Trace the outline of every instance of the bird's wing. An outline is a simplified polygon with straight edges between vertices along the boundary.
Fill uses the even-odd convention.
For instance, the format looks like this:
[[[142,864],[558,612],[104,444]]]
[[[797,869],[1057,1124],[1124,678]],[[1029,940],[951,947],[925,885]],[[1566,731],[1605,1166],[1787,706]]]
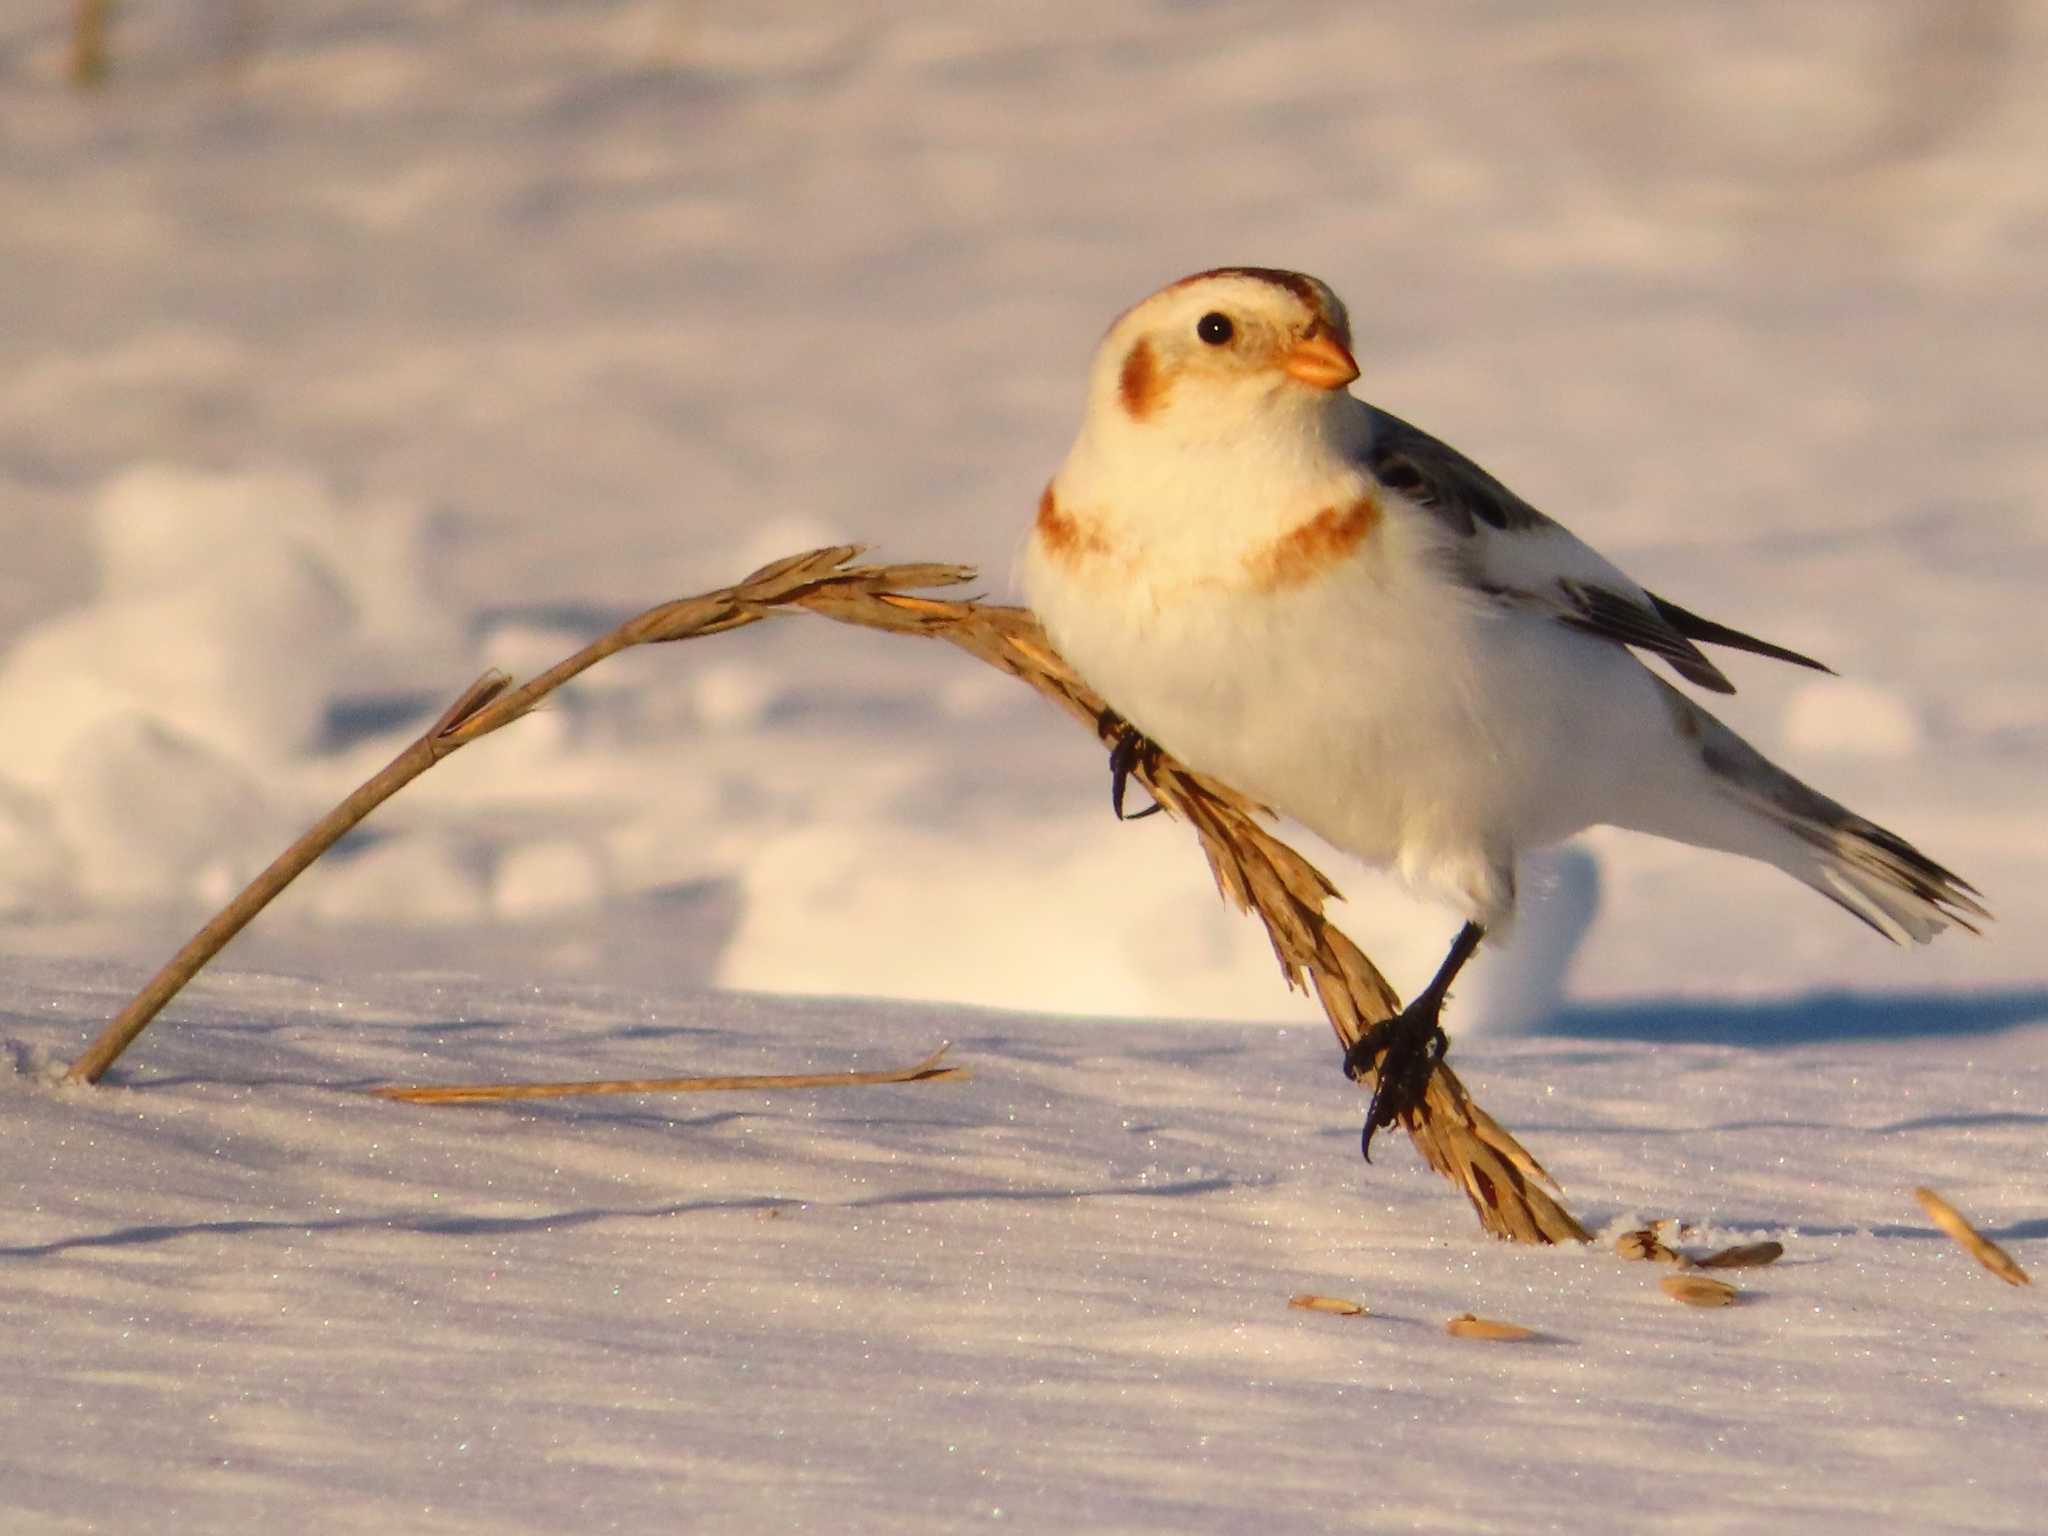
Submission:
[[[1688,681],[1715,692],[1732,693],[1735,686],[1701,651],[1695,641],[1742,650],[1822,671],[1831,670],[1809,657],[1703,618],[1645,591],[1599,554],[1460,453],[1425,432],[1377,408],[1367,407],[1373,419],[1362,462],[1377,481],[1435,518],[1457,537],[1460,572],[1479,590],[1516,607],[1541,612],[1573,628],[1658,656]]]

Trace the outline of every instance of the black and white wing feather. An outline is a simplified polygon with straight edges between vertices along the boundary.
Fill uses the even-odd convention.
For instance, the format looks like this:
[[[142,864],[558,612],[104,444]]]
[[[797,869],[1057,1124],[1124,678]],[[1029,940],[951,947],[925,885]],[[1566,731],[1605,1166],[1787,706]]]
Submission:
[[[1378,482],[1438,519],[1460,540],[1461,570],[1476,588],[1511,605],[1541,612],[1570,627],[1658,657],[1688,681],[1717,693],[1733,693],[1734,685],[1694,642],[1741,650],[1821,671],[1831,669],[1804,655],[1703,618],[1642,589],[1608,561],[1456,450],[1398,418],[1368,405],[1372,425],[1363,463]]]

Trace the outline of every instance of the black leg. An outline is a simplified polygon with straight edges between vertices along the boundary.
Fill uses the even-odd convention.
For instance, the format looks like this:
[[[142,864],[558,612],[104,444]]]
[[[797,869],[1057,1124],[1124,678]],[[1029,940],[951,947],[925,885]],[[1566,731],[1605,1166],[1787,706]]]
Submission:
[[[1124,810],[1124,795],[1129,775],[1143,757],[1156,752],[1151,742],[1133,726],[1124,723],[1110,753],[1110,766],[1112,773],[1112,806],[1118,820],[1137,820],[1156,813],[1164,808],[1156,802],[1145,810],[1127,815]]]
[[[1438,1019],[1452,982],[1485,936],[1482,926],[1467,920],[1432,980],[1399,1014],[1372,1027],[1345,1053],[1345,1071],[1356,1081],[1375,1074],[1375,1087],[1362,1132],[1360,1151],[1369,1163],[1372,1137],[1421,1102],[1436,1064],[1444,1057],[1448,1042]]]

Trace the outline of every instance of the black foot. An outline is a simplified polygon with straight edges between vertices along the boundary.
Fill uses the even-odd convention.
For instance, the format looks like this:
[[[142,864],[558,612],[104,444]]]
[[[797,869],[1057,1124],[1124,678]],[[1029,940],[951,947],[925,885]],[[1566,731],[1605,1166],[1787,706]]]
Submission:
[[[1433,1072],[1446,1053],[1448,1041],[1438,1020],[1452,982],[1478,946],[1485,932],[1476,922],[1465,922],[1433,979],[1400,1014],[1372,1026],[1344,1055],[1344,1071],[1356,1082],[1373,1075],[1376,1084],[1361,1135],[1361,1154],[1370,1163],[1370,1145],[1375,1134],[1421,1105]]]
[[[1400,1014],[1373,1026],[1345,1053],[1345,1072],[1356,1081],[1374,1075],[1375,1086],[1361,1134],[1361,1153],[1369,1163],[1371,1143],[1377,1131],[1391,1126],[1404,1114],[1420,1106],[1437,1063],[1443,1059],[1449,1042],[1438,1020],[1442,998],[1427,991]]]
[[[1109,755],[1112,778],[1111,794],[1113,810],[1119,820],[1137,820],[1156,813],[1164,808],[1156,802],[1144,810],[1127,815],[1123,807],[1127,781],[1134,768],[1142,761],[1157,757],[1157,747],[1132,725],[1124,724]]]

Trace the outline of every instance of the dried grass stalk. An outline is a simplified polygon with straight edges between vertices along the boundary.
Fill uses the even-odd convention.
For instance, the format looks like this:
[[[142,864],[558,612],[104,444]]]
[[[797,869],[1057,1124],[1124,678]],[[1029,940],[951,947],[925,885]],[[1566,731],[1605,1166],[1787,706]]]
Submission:
[[[1965,1219],[1957,1209],[1930,1188],[1918,1187],[1912,1192],[1933,1222],[1996,1276],[2013,1285],[2031,1285],[2031,1277],[2002,1247],[1980,1233]]]
[[[430,1086],[390,1086],[371,1090],[376,1097],[405,1102],[431,1104],[490,1102],[589,1095],[804,1089],[908,1083],[970,1076],[967,1067],[939,1065],[951,1042],[945,1042],[920,1062],[904,1068],[800,1074],[757,1074],[542,1083],[506,1083]]]
[[[104,83],[109,70],[109,53],[108,34],[113,0],[74,0],[71,44],[66,74],[73,86],[92,87]]]
[[[735,586],[657,606],[629,620],[539,676],[516,688],[507,674],[489,671],[469,686],[419,738],[300,837],[191,938],[68,1068],[67,1081],[96,1083],[158,1013],[247,923],[332,845],[407,784],[462,747],[518,719],[574,677],[612,655],[636,645],[681,640],[751,625],[827,581],[852,594],[894,585],[944,585],[970,578],[960,568],[923,565],[843,569],[857,551],[843,546],[774,562]]]
[[[522,686],[495,672],[480,679],[422,736],[293,845],[176,955],[68,1069],[71,1081],[95,1082],[172,997],[259,911],[347,830],[441,758],[518,718],[578,674],[621,649],[721,633],[794,609],[860,627],[940,639],[1030,685],[1094,732],[1106,749],[1124,724],[1057,655],[1033,616],[1020,608],[910,596],[903,590],[958,585],[975,579],[969,568],[943,564],[855,565],[860,548],[840,545],[778,560],[731,587],[651,608]],[[1398,1010],[1398,997],[1367,957],[1323,913],[1336,888],[1313,865],[1258,823],[1258,807],[1220,782],[1192,772],[1162,753],[1137,762],[1132,774],[1168,812],[1194,828],[1222,894],[1263,923],[1288,984],[1315,993],[1343,1047]],[[1555,1184],[1537,1161],[1472,1099],[1450,1067],[1439,1063],[1421,1104],[1401,1121],[1429,1165],[1465,1190],[1487,1231],[1520,1242],[1588,1241],[1591,1236],[1555,1198]]]

